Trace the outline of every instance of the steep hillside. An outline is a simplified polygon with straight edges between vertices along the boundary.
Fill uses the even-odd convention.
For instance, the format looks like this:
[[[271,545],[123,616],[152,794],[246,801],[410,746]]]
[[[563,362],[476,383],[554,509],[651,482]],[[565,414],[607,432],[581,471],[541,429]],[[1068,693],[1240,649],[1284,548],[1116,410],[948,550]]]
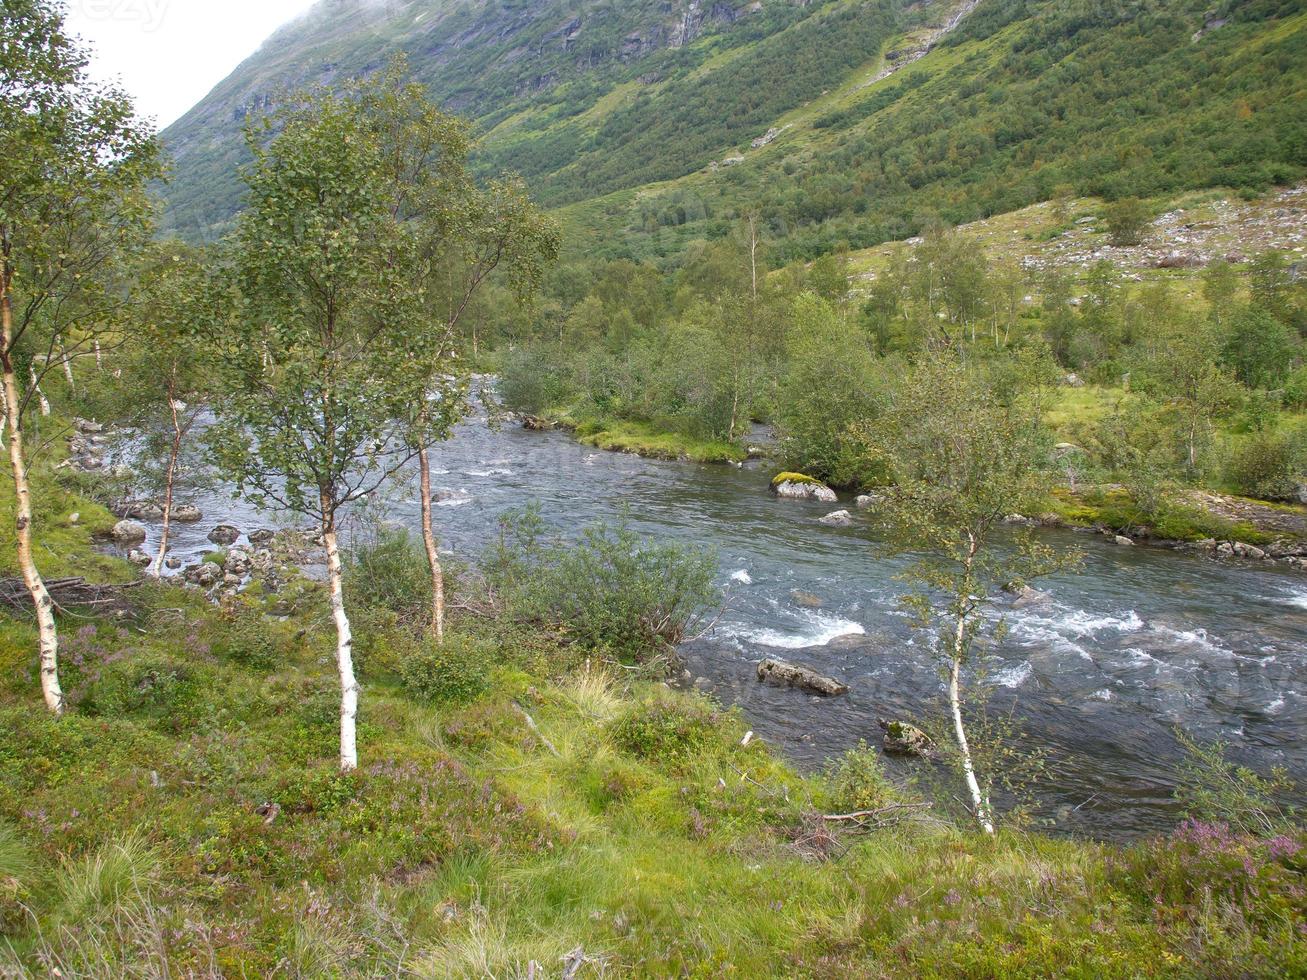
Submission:
[[[218,232],[239,202],[240,122],[270,104],[287,85],[369,71],[398,49],[408,52],[415,72],[452,108],[477,120],[484,135],[481,166],[522,172],[544,204],[562,209],[572,248],[592,253],[652,258],[675,255],[691,240],[717,236],[743,207],[767,216],[787,258],[810,257],[845,243],[857,248],[911,235],[933,214],[956,224],[1023,207],[1058,193],[1157,196],[1216,185],[1258,191],[1307,176],[1307,12],[1296,0],[1164,0],[1146,5],[1075,0],[870,0],[599,3],[326,0],[300,21],[287,26],[164,136],[179,160],[167,220],[172,228],[196,237]]]
[[[742,83],[753,87],[751,111],[741,112],[739,101],[719,91],[717,103],[699,106],[693,118],[699,156],[718,145],[714,131],[743,132],[838,80],[839,67],[823,65],[821,34],[851,34],[842,40],[845,60],[861,58],[857,45],[876,51],[902,0],[883,0],[867,5],[821,0],[647,0],[618,4],[595,0],[565,3],[560,0],[323,0],[305,16],[283,28],[164,135],[177,161],[176,178],[169,192],[168,225],[190,235],[205,235],[220,227],[239,204],[239,184],[235,170],[244,153],[239,133],[247,116],[268,109],[288,87],[373,71],[395,52],[407,52],[416,75],[451,109],[505,135],[490,153],[486,166],[515,168],[537,179],[577,165],[588,149],[582,133],[622,102],[623,93],[643,89],[676,96],[684,112],[688,93],[717,89],[716,74],[724,63],[755,64],[755,75],[736,73]],[[607,190],[686,172],[684,151],[668,143],[683,138],[685,127],[672,124],[672,131],[651,129],[642,138],[661,142],[652,153],[659,161],[624,177],[608,175],[597,187]],[[801,70],[789,63],[793,48],[776,40],[806,22],[821,22],[824,29],[799,31],[794,46],[807,45],[809,63]],[[637,123],[648,131],[648,114],[665,115],[666,99],[641,100]],[[785,85],[760,86],[761,80],[794,73]],[[613,132],[598,140],[594,153],[623,136]],[[546,198],[560,198],[560,191],[542,187]],[[759,63],[754,52],[761,47],[765,60]],[[591,194],[571,190],[572,199]]]

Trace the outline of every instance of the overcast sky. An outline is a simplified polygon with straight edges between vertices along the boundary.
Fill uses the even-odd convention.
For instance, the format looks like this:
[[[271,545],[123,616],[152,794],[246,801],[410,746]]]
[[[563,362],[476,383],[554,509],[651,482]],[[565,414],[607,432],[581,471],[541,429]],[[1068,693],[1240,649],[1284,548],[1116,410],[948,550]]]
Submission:
[[[66,0],[68,28],[88,42],[93,50],[92,73],[98,80],[117,80],[133,96],[140,115],[154,118],[161,129],[183,114],[246,58],[280,25],[312,6],[313,0]]]

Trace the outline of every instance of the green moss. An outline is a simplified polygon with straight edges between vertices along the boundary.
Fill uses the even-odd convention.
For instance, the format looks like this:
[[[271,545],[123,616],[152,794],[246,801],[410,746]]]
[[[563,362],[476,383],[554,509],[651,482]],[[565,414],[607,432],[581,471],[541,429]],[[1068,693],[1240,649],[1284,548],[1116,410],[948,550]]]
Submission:
[[[659,429],[645,423],[622,421],[592,421],[576,426],[577,437],[583,444],[609,451],[626,452],[650,458],[708,463],[740,462],[746,458],[746,453],[740,446],[719,440],[707,440]]]
[[[1270,543],[1277,535],[1259,529],[1247,522],[1230,520],[1219,515],[1171,500],[1166,500],[1158,513],[1147,514],[1136,505],[1128,492],[1120,488],[1103,491],[1091,491],[1078,495],[1062,488],[1055,492],[1048,505],[1049,512],[1068,525],[1076,527],[1103,527],[1121,533],[1133,533],[1145,528],[1160,540],[1193,542],[1209,539],[1236,541],[1257,545]]]
[[[775,487],[787,482],[796,484],[807,485],[822,485],[822,481],[802,473],[785,471],[777,474],[771,481],[771,485]]]

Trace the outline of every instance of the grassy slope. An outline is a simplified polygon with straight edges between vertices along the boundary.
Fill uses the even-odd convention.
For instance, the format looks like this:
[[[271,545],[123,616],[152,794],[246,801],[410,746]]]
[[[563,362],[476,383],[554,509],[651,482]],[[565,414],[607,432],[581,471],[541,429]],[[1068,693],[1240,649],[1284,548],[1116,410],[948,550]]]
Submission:
[[[413,699],[384,670],[386,635],[363,636],[362,769],[348,778],[334,772],[335,699],[326,610],[312,587],[276,601],[287,622],[270,619],[257,591],[221,613],[192,593],[144,588],[134,623],[65,623],[64,678],[78,709],[57,723],[38,709],[32,629],[19,619],[0,622],[0,925],[7,938],[0,969],[16,973],[108,976],[161,974],[304,975],[522,976],[533,959],[552,977],[576,947],[595,958],[577,976],[619,975],[994,976],[1282,975],[1303,970],[1300,863],[1256,844],[1230,843],[1218,854],[1179,841],[1121,849],[1007,832],[994,842],[932,822],[831,840],[809,814],[851,805],[818,780],[799,778],[756,740],[741,746],[742,723],[699,698],[606,673],[592,654],[524,633],[464,622],[496,651],[488,689],[470,704],[439,704]],[[89,511],[81,500],[51,501]]]

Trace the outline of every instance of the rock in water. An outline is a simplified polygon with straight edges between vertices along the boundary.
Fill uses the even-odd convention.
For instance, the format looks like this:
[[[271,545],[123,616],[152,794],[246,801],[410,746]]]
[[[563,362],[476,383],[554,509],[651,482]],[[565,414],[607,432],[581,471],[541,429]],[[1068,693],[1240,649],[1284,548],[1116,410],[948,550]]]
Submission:
[[[905,722],[881,720],[877,723],[884,732],[883,749],[887,754],[910,755],[925,758],[931,757],[935,751],[933,740],[917,726]]]
[[[1017,597],[1013,604],[1013,609],[1020,609],[1047,605],[1052,602],[1052,597],[1049,593],[1033,588],[1028,585],[1023,585],[1017,593]]]
[[[839,499],[833,490],[820,481],[803,474],[784,472],[774,478],[771,485],[772,491],[779,497],[786,499],[815,500],[821,502],[834,503]]]
[[[235,543],[239,539],[241,532],[235,527],[230,525],[220,524],[212,529],[208,536],[208,540],[216,544],[223,546],[228,546]]]
[[[553,424],[546,419],[531,415],[525,415],[522,421],[523,428],[530,431],[548,431],[553,429]]]
[[[113,538],[120,544],[129,544],[142,542],[146,539],[147,533],[145,527],[136,521],[125,519],[115,524],[112,531]]]
[[[172,520],[182,523],[196,523],[203,519],[203,514],[199,507],[191,504],[181,504],[173,508],[172,515]]]
[[[760,664],[757,671],[759,680],[796,687],[823,695],[832,696],[848,693],[848,686],[840,681],[820,674],[810,668],[777,659],[767,659]]]
[[[138,520],[159,521],[163,518],[163,509],[157,502],[150,500],[129,501],[122,512],[124,517]]]
[[[826,515],[819,519],[819,523],[827,526],[838,527],[847,527],[852,525],[852,518],[850,514],[847,510],[837,510]]]

